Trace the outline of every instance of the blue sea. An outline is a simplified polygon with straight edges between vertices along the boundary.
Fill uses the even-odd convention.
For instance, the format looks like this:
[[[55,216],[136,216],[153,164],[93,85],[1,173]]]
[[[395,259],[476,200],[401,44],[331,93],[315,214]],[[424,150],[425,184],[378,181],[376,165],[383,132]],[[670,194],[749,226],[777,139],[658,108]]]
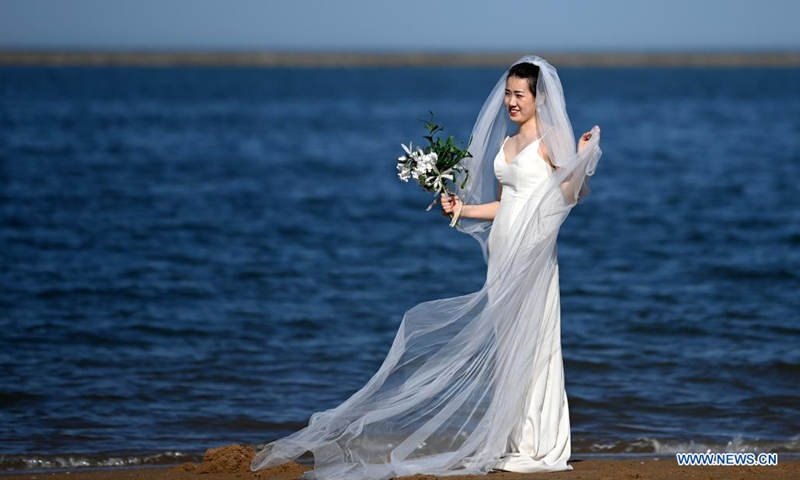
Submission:
[[[177,463],[196,458],[209,448],[231,443],[261,444],[302,428],[314,412],[335,407],[363,385],[382,362],[405,311],[421,302],[480,290],[487,271],[477,242],[451,228],[439,213],[424,211],[432,197],[397,178],[395,164],[403,142],[422,142],[422,122],[433,111],[446,132],[464,140],[502,68],[344,68],[336,69],[3,67],[0,76],[0,470]],[[689,451],[800,452],[800,70],[745,68],[565,68],[559,69],[576,135],[600,124],[603,150],[589,197],[572,211],[559,235],[563,352],[572,425],[573,458],[595,454],[653,454]]]

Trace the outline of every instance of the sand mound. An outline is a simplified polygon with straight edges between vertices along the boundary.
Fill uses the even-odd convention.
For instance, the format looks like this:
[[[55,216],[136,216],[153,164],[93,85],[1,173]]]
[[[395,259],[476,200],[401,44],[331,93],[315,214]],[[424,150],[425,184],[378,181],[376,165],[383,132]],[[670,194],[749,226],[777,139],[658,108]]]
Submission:
[[[292,462],[269,469],[254,472],[250,471],[250,464],[255,456],[255,452],[252,446],[234,445],[229,445],[207,450],[201,464],[184,464],[174,468],[173,472],[201,474],[234,474],[238,477],[268,479],[298,478],[306,469],[296,463]]]
[[[203,462],[195,469],[195,473],[251,473],[249,466],[255,455],[255,452],[252,446],[234,445],[229,445],[207,450],[204,455]]]

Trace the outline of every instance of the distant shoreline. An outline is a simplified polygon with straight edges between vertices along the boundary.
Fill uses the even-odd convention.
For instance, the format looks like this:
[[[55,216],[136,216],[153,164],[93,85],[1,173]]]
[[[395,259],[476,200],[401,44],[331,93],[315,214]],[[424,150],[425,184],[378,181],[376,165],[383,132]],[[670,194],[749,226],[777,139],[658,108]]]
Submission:
[[[0,50],[0,66],[140,66],[144,67],[177,66],[304,67],[321,67],[325,68],[385,66],[406,67],[457,67],[506,66],[521,57],[523,53],[420,53],[408,52],[374,53],[264,52],[120,51],[55,51],[33,50]],[[800,67],[800,51],[794,52],[691,53],[648,52],[636,53],[580,53],[536,52],[557,67]]]

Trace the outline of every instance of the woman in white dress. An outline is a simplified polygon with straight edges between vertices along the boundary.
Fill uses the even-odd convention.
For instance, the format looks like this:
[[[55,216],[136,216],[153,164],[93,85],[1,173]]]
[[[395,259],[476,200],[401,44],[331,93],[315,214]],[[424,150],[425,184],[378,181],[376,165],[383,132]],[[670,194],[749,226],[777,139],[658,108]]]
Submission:
[[[461,211],[458,229],[479,241],[488,264],[486,281],[481,290],[468,295],[422,303],[405,313],[387,358],[367,384],[338,407],[312,415],[308,427],[266,445],[250,464],[253,471],[286,463],[311,450],[315,457],[315,469],[304,476],[311,479],[378,480],[423,473],[443,476],[459,474],[485,474],[495,469],[522,472],[567,470],[570,453],[569,420],[560,345],[560,311],[556,243],[557,233],[572,207],[589,192],[587,178],[593,174],[600,152],[598,126],[583,135],[577,147],[566,111],[562,87],[555,68],[538,56],[525,56],[501,76],[478,115],[469,149],[473,157],[463,161],[471,177],[452,199],[443,199],[443,212]],[[508,119],[519,127],[517,133],[507,138]]]
[[[519,126],[517,133],[504,140],[493,162],[493,170],[499,182],[498,189],[500,193],[498,200],[486,204],[464,205],[457,196],[441,198],[443,214],[452,214],[458,211],[463,218],[491,220],[493,224],[488,240],[488,276],[496,275],[496,266],[501,263],[492,260],[507,248],[505,244],[518,217],[530,197],[557,167],[552,164],[542,141],[547,132],[542,132],[536,116],[536,89],[540,68],[532,63],[523,62],[512,66],[507,74],[504,95],[504,105],[511,121]],[[531,380],[527,410],[509,438],[506,452],[495,469],[522,473],[572,469],[567,463],[571,453],[568,405],[564,384],[563,364],[560,343],[560,308],[558,268],[556,250],[552,249],[552,267],[550,280],[546,287],[544,316],[539,327],[550,334],[541,337],[534,348],[549,353],[541,358],[541,368],[533,368],[538,375]],[[582,137],[578,148],[582,149],[593,133],[587,132]],[[491,288],[487,293],[491,299],[493,292]]]

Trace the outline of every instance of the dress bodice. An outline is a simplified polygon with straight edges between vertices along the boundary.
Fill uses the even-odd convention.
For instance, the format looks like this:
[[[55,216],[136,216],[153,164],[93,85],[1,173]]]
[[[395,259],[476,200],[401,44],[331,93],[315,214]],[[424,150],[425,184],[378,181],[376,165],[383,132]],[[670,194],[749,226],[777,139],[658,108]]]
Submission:
[[[514,226],[516,219],[523,210],[534,192],[552,173],[553,169],[538,152],[541,138],[536,140],[520,151],[514,159],[507,163],[504,148],[507,136],[495,158],[493,168],[496,177],[503,187],[499,207],[497,211],[489,238],[489,244],[490,258],[493,252],[504,249],[504,244]]]
[[[510,195],[522,199],[528,198],[535,188],[551,174],[553,169],[539,153],[539,146],[541,138],[536,140],[520,151],[510,163],[506,162],[504,146],[508,138],[507,136],[494,160],[494,172],[497,179],[503,186],[502,196]]]

